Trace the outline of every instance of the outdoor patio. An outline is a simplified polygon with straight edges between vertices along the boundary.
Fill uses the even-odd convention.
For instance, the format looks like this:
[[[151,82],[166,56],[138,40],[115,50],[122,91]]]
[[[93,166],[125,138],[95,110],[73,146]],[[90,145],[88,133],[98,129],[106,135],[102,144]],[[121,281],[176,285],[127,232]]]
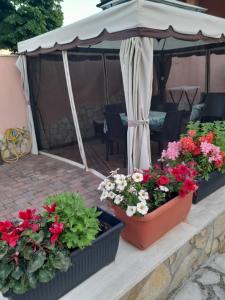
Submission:
[[[99,198],[97,188],[100,181],[95,175],[63,162],[41,155],[36,156],[29,156],[21,160],[15,164],[5,164],[0,166],[0,186],[1,196],[0,205],[1,203],[0,220],[5,219],[16,215],[18,211],[28,208],[37,208],[41,207],[43,200],[49,195],[64,192],[78,192],[86,199],[86,203],[90,206],[102,204],[98,200]]]

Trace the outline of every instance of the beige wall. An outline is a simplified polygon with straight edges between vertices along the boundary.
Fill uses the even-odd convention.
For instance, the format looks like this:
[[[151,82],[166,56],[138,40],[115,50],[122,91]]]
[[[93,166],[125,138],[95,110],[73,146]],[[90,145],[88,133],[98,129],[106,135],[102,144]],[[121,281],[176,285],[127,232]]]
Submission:
[[[13,127],[21,127],[25,126],[26,122],[26,111],[25,100],[21,85],[20,74],[16,67],[16,62],[17,56],[0,56],[0,133],[2,134],[7,129]]]

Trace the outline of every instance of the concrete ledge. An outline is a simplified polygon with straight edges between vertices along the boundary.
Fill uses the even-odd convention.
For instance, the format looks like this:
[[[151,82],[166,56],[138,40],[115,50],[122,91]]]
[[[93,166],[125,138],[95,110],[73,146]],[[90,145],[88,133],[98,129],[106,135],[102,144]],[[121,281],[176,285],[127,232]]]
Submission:
[[[225,187],[223,187],[197,205],[193,206],[187,220],[176,227],[168,233],[148,249],[141,252],[121,239],[118,252],[115,262],[101,270],[62,298],[60,300],[75,300],[73,299],[85,300],[165,300],[174,290],[178,288],[187,277],[202,264],[207,261],[209,257],[217,252],[225,252]]]
[[[75,299],[86,300],[99,300],[103,299],[112,300],[161,300],[168,299],[168,295],[181,285],[184,279],[188,277],[191,273],[206,261],[212,255],[217,252],[225,252],[225,186],[205,199],[197,205],[193,206],[186,222],[182,223],[169,232],[146,251],[140,251],[125,242],[121,240],[117,256],[115,262],[101,270],[62,298],[60,300],[71,300]]]

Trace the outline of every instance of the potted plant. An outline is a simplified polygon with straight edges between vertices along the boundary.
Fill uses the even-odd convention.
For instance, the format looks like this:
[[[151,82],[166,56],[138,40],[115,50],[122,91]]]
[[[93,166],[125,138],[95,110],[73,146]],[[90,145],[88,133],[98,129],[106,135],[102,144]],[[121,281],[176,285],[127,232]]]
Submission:
[[[176,142],[172,142],[168,144],[168,148],[162,152],[162,157],[160,158],[172,167],[181,162],[190,163],[195,167],[198,173],[198,182],[199,190],[194,194],[193,201],[194,205],[225,184],[225,142],[224,135],[225,137],[225,122],[219,121],[212,123],[202,123],[198,122],[189,124],[187,134],[181,136],[180,140]]]
[[[51,300],[58,299],[68,292],[91,275],[114,260],[117,252],[119,240],[119,235],[123,225],[120,221],[106,212],[100,209],[85,207],[83,200],[78,194],[66,193],[50,197],[45,201],[44,212],[38,214],[35,209],[29,209],[25,211],[20,211],[18,215],[19,219],[15,221],[6,221],[0,222],[0,289],[5,297],[14,300]]]
[[[160,169],[158,166],[144,171],[139,171],[127,176],[114,172],[100,184],[99,189],[102,193],[101,200],[109,200],[117,217],[125,223],[125,227],[122,232],[122,237],[126,240],[140,249],[144,250],[172,228],[184,220],[189,212],[192,202],[192,196],[197,187],[194,180],[195,172],[193,169],[184,164],[180,164],[174,168],[168,168]]]

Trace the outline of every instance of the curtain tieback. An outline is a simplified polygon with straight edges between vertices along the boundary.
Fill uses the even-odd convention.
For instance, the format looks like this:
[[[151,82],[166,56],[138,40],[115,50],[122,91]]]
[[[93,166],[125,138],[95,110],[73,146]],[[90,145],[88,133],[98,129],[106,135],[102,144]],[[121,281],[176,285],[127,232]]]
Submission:
[[[128,120],[128,127],[137,127],[141,125],[149,125],[149,119],[145,119],[147,120],[135,120],[137,121],[133,120]]]

